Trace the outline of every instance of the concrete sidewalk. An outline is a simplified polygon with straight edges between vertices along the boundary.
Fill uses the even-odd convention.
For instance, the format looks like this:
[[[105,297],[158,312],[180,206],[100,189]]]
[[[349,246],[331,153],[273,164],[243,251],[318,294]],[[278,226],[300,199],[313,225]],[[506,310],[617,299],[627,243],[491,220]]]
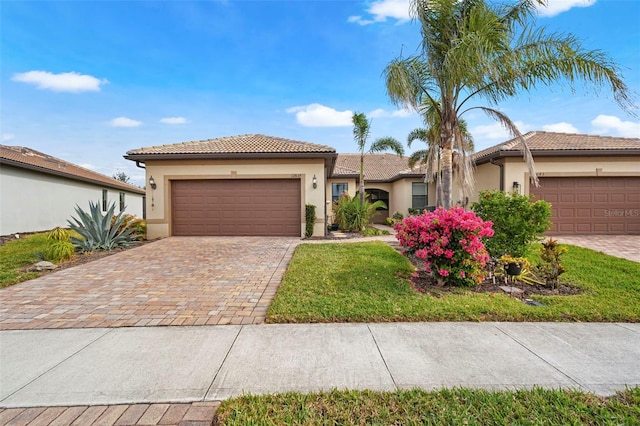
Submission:
[[[0,407],[28,407],[204,401],[218,400],[250,392],[314,391],[335,388],[386,390],[417,387],[428,389],[457,386],[494,389],[528,388],[536,385],[552,388],[579,388],[606,396],[629,385],[640,385],[640,324],[582,323],[377,323],[373,324],[323,324],[220,326],[0,331]]]

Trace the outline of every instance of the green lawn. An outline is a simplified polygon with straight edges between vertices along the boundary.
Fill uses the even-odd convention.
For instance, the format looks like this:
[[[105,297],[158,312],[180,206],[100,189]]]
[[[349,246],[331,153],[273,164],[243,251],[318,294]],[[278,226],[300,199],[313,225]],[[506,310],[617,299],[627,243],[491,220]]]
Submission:
[[[42,233],[32,235],[11,241],[6,243],[0,247],[0,288],[38,277],[42,274],[38,272],[22,272],[21,268],[39,261],[40,259],[34,253],[42,252],[47,243],[46,234]]]
[[[491,391],[462,389],[442,390],[429,392],[415,389],[392,392],[354,391],[336,391],[308,394],[292,393],[258,396],[249,395],[223,401],[216,414],[215,424],[223,426],[238,425],[441,425],[501,425],[506,424],[531,425],[637,425],[640,418],[640,388],[636,387],[609,398],[601,398],[592,394],[576,391],[535,389],[514,391]]]
[[[571,296],[536,296],[546,307],[529,306],[504,294],[478,293],[468,290],[436,297],[420,294],[413,290],[406,280],[413,268],[405,257],[382,242],[346,243],[304,244],[298,246],[273,302],[268,311],[267,323],[412,321],[607,321],[640,322],[640,263],[617,258],[571,245],[564,259],[568,272],[561,276],[562,281],[581,288],[583,294]]]

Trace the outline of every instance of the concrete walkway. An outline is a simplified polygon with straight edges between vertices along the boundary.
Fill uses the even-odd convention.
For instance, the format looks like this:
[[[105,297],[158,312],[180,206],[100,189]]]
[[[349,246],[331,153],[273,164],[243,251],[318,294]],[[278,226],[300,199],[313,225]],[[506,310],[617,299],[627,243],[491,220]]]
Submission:
[[[574,245],[587,248],[614,256],[638,262],[640,262],[640,235],[569,235],[567,236],[554,236],[551,238],[556,239],[562,243]]]
[[[640,324],[584,323],[377,323],[373,324],[321,324],[172,327],[142,327],[106,329],[18,330],[0,332],[0,407],[80,406],[146,403],[176,403],[219,400],[249,392],[256,394],[289,391],[313,391],[336,388],[387,390],[417,387],[429,389],[457,386],[494,389],[528,388],[537,385],[550,388],[578,388],[606,396],[629,385],[640,385]]]

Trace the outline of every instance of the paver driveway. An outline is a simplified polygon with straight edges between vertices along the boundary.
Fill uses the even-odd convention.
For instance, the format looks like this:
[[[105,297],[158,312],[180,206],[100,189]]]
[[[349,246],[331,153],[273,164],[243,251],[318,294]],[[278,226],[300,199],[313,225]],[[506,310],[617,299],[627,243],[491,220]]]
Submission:
[[[295,238],[231,237],[171,237],[85,264],[57,272],[0,290],[0,329],[25,329],[181,325],[257,324],[264,322],[266,311],[273,298],[299,239]]]

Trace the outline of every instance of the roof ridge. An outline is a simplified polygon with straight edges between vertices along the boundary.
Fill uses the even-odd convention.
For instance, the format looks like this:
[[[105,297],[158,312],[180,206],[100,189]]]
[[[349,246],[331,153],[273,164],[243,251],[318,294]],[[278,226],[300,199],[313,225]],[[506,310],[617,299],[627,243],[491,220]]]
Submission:
[[[0,149],[7,149],[19,155],[17,159],[2,155],[0,157],[23,164],[40,169],[52,171],[58,170],[66,175],[71,177],[88,179],[105,184],[108,182],[100,181],[100,178],[108,180],[110,184],[119,187],[127,187],[131,190],[141,191],[141,188],[126,182],[120,181],[110,176],[87,168],[79,165],[25,146],[14,146],[0,145]],[[34,161],[26,161],[22,156],[27,157],[32,156],[36,156],[49,163],[55,163],[59,167],[54,167],[53,164],[48,168],[46,165],[38,164]],[[81,171],[93,176],[94,177],[83,176],[75,172],[74,169]]]

